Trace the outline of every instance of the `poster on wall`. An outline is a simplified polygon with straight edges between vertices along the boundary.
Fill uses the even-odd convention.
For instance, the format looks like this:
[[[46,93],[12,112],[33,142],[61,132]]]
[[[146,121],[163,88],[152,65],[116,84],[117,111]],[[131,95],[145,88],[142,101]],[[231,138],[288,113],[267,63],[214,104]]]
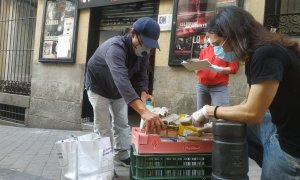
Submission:
[[[204,48],[208,46],[207,39],[205,32],[206,24],[209,16],[215,12],[216,8],[225,6],[230,5],[239,5],[239,0],[176,0],[173,12],[177,12],[173,16],[172,37],[170,47],[170,54],[169,65],[180,65],[182,61],[190,59],[198,58],[201,51]]]
[[[77,0],[45,0],[42,32],[41,42],[40,61],[53,62],[74,62],[75,58],[73,55],[74,53],[74,47],[75,23],[77,12],[76,4]]]

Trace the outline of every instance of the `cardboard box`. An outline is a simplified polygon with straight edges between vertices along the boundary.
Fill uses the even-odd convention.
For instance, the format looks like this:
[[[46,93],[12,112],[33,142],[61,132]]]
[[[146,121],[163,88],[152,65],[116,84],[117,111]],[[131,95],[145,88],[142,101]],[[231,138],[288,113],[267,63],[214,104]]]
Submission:
[[[133,127],[132,130],[132,142],[137,152],[141,154],[177,154],[184,153],[188,154],[191,153],[211,153],[212,151],[212,141],[210,140],[206,140],[194,142],[162,142],[160,138],[160,135],[154,134],[148,134],[142,133],[138,127]]]

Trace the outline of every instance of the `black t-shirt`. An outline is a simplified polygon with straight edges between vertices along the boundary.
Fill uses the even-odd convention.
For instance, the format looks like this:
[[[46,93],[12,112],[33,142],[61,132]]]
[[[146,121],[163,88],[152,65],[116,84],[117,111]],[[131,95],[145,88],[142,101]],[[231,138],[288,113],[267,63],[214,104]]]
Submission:
[[[271,44],[262,46],[255,50],[254,54],[246,64],[245,68],[248,85],[257,84],[267,80],[279,80],[280,82],[277,92],[269,108],[272,118],[272,122],[276,125],[279,138],[280,145],[283,150],[289,154],[298,158],[300,158],[300,91],[300,58],[293,51],[278,45],[269,45]]]

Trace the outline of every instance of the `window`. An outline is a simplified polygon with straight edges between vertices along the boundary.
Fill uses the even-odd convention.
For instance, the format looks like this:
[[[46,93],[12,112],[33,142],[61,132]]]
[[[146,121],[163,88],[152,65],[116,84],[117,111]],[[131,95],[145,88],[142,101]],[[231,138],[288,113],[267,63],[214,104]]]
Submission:
[[[35,31],[36,20],[37,6],[37,0],[0,0],[0,70],[0,92],[25,95],[30,95],[31,79],[31,63],[33,58],[33,54]]]
[[[221,7],[232,5],[241,6],[242,1],[236,0],[174,0],[173,19],[173,23],[170,48],[169,65],[179,65],[184,60],[194,58],[198,58],[201,50],[202,49],[207,46],[207,40],[205,34],[205,29],[208,15],[216,10],[216,8]]]
[[[271,31],[274,32],[278,32],[289,35],[290,36],[300,36],[300,1],[298,0],[266,0],[265,8],[265,12],[264,25],[266,27]]]

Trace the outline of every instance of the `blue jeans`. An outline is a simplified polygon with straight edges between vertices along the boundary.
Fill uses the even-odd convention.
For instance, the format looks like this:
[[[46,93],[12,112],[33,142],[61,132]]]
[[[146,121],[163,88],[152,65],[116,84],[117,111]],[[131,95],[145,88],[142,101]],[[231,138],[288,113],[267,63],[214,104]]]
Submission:
[[[264,180],[296,180],[300,180],[300,159],[294,157],[290,155],[282,150],[279,143],[278,138],[276,127],[272,122],[270,113],[266,113],[266,114],[261,124],[257,125],[249,124],[248,127],[248,132],[247,136],[248,144],[248,151],[249,157],[256,161],[262,168],[262,172],[261,179]]]
[[[228,89],[227,85],[220,85],[210,86],[206,86],[200,83],[197,83],[196,87],[197,97],[197,110],[201,109],[203,106],[209,104],[207,105],[220,106],[228,106],[229,104]]]

